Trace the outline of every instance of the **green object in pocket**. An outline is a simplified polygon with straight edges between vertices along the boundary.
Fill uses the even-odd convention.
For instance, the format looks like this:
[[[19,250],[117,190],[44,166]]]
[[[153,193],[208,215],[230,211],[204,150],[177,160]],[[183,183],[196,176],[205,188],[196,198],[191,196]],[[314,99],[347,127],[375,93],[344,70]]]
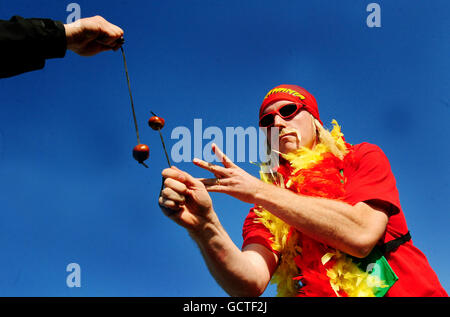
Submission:
[[[395,283],[398,279],[398,278],[381,251],[380,251],[378,247],[375,247],[370,254],[366,257],[362,259],[358,258],[352,258],[353,262],[357,264],[361,270],[367,272],[371,275],[377,276],[381,280],[388,286],[386,287],[374,287],[374,293],[376,297],[383,297],[387,292]]]

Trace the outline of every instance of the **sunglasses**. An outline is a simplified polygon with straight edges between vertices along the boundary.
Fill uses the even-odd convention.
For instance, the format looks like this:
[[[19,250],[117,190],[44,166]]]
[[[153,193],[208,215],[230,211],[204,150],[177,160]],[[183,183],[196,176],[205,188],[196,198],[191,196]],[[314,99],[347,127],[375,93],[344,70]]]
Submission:
[[[265,114],[260,118],[259,122],[259,126],[262,127],[270,127],[274,125],[275,117],[275,115],[279,115],[281,118],[285,119],[289,119],[295,116],[301,109],[305,107],[303,104],[299,103],[291,103],[293,104],[288,104],[281,106],[278,108],[270,112]]]

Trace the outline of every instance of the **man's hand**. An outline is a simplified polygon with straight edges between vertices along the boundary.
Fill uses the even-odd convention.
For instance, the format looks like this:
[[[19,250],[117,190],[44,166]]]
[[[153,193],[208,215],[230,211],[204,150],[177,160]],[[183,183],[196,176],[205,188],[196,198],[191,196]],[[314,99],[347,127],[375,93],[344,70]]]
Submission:
[[[194,232],[202,230],[204,225],[217,221],[217,217],[212,207],[212,200],[203,183],[189,174],[173,166],[163,170],[162,175],[165,178],[164,183],[164,187],[161,192],[158,202],[163,212],[170,218],[178,224],[186,228],[189,232]]]
[[[117,26],[110,23],[100,16],[93,17],[80,19],[72,23],[64,25],[66,32],[67,44],[67,48],[82,56],[91,56],[107,50],[118,50],[122,44],[121,42],[117,42],[117,40],[122,38],[124,33],[122,29]]]
[[[223,165],[223,167],[206,162],[198,159],[194,159],[194,164],[213,173],[217,177],[210,179],[201,179],[208,192],[218,192],[227,194],[244,202],[252,204],[255,202],[255,198],[258,191],[263,183],[258,179],[236,165],[213,143],[212,149]]]

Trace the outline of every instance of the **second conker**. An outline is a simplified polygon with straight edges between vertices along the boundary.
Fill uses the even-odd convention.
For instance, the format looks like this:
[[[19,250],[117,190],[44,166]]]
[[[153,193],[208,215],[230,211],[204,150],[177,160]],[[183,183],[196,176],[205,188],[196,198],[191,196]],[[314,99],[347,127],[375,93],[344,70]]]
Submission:
[[[165,123],[164,119],[160,117],[156,116],[152,116],[148,121],[148,125],[154,130],[159,130],[163,128]]]

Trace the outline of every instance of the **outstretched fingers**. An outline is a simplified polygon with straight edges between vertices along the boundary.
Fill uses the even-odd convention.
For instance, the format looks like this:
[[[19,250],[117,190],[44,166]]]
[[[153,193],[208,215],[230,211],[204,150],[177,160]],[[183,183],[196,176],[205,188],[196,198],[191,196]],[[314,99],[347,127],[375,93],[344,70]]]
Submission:
[[[204,161],[197,158],[193,158],[193,163],[197,166],[202,168],[214,174],[215,176],[220,177],[224,177],[228,175],[228,172],[226,168],[213,164],[209,162]]]
[[[197,166],[209,171],[209,172],[213,173],[216,177],[221,178],[228,177],[232,175],[231,169],[237,167],[220,149],[216,144],[212,144],[212,149],[217,157],[223,165],[223,167],[209,162],[204,161],[200,159],[196,158],[193,159],[193,163]]]
[[[225,168],[236,167],[236,166],[221,150],[214,142],[212,145],[212,149],[218,159],[221,161]]]
[[[203,183],[205,187],[208,192],[217,192],[226,193],[228,189],[228,186],[232,184],[232,180],[231,179],[211,178],[202,178],[198,179]]]

